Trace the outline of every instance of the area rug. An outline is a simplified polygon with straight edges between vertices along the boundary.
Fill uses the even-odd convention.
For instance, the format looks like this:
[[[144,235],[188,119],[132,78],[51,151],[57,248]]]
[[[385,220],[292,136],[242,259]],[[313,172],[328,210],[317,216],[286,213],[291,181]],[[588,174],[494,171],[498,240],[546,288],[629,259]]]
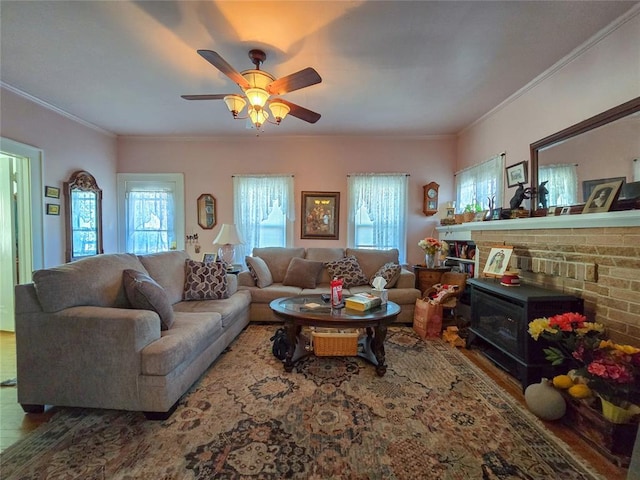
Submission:
[[[277,327],[273,325],[253,325],[249,326],[182,399],[176,411],[166,422],[147,421],[141,413],[90,409],[62,409],[46,424],[2,454],[0,472],[3,480],[50,479],[354,479],[596,479],[601,478],[570,452],[569,448],[545,431],[545,427],[461,353],[440,340],[424,342],[407,327],[391,327],[386,343],[388,369],[385,377],[377,377],[371,363],[356,357],[305,357],[290,374],[285,372],[281,361],[272,356],[270,338]]]

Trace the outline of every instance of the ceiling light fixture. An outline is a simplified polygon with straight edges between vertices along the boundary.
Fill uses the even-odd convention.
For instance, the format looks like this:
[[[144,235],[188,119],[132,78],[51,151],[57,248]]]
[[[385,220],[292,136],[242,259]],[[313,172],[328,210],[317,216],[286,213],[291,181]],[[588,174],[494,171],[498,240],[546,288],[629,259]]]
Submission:
[[[291,108],[278,99],[269,101],[270,94],[267,90],[268,86],[275,81],[274,77],[268,73],[260,70],[260,65],[266,57],[264,53],[253,49],[250,53],[250,57],[257,69],[247,70],[240,73],[244,77],[249,84],[249,88],[243,88],[246,98],[236,94],[226,95],[223,100],[232,114],[234,119],[244,119],[249,118],[258,131],[266,121],[267,122],[279,125],[289,112]],[[243,116],[239,116],[247,103],[247,114]],[[273,117],[273,121],[269,118],[270,116],[264,107],[268,107]]]

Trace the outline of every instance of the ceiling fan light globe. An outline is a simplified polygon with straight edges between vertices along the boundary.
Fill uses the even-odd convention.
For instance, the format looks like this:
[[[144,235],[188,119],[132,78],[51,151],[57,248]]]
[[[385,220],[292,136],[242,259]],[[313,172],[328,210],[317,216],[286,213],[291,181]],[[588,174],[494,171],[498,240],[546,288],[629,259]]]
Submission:
[[[262,108],[266,103],[269,97],[269,95],[267,91],[260,88],[251,88],[244,91],[247,97],[250,105],[254,107],[254,108],[258,107]]]
[[[232,114],[234,118],[237,118],[238,114],[242,111],[246,103],[245,99],[239,95],[232,94],[234,95],[228,95],[224,97],[224,101],[227,107]]]
[[[266,122],[269,116],[268,112],[266,110],[259,108],[258,109],[254,108],[250,108],[248,112],[249,117],[254,125],[258,129]]]
[[[283,103],[279,102],[272,102],[269,104],[269,108],[277,124],[279,124],[288,114],[290,110],[289,106]]]

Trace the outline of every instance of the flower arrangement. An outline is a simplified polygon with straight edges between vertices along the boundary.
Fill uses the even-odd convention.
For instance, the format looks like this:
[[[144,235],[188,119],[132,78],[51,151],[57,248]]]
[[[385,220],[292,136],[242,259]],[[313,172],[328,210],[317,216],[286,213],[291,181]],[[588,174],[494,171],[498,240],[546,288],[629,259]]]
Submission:
[[[554,365],[561,365],[567,360],[575,370],[575,376],[589,386],[599,397],[620,407],[627,408],[635,404],[640,404],[640,349],[627,345],[617,344],[605,338],[603,325],[595,322],[587,322],[585,316],[577,313],[564,313],[552,317],[535,319],[529,323],[529,333],[535,341],[542,337],[554,345],[543,349],[546,359]]]
[[[442,253],[448,253],[449,248],[448,244],[444,241],[440,241],[432,237],[427,237],[418,241],[418,246],[424,250],[426,254],[434,255],[439,252]]]

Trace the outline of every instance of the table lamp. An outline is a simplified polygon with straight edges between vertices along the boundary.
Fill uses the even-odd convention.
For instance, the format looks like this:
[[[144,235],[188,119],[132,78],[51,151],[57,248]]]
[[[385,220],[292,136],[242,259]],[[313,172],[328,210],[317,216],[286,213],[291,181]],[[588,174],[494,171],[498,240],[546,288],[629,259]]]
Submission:
[[[218,252],[218,257],[224,261],[228,266],[232,266],[235,256],[235,245],[243,243],[239,235],[237,228],[235,224],[223,224],[219,233],[213,242],[214,245],[220,245]]]

